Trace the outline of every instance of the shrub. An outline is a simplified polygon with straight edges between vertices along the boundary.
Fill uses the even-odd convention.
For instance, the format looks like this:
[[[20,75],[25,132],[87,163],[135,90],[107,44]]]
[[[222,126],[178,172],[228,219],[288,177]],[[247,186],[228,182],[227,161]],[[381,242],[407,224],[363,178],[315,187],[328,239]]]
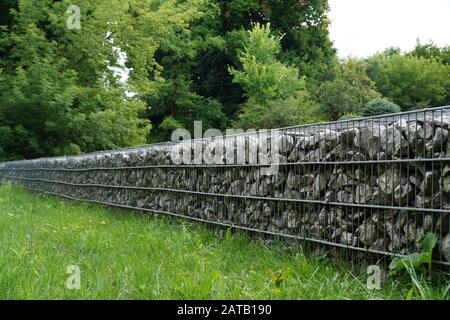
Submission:
[[[402,107],[402,111],[406,111],[418,109],[426,107],[435,107],[445,105],[449,100],[448,88],[450,84],[450,66],[443,64],[440,60],[432,59],[418,58],[413,56],[393,55],[392,57],[371,59],[374,64],[370,71],[377,88],[380,93]]]
[[[375,84],[368,76],[366,70],[367,66],[365,62],[351,58],[341,61],[337,70],[334,80],[324,82],[320,87],[320,92],[318,98],[320,105],[321,112],[330,120],[337,120],[342,116],[348,113],[359,113],[369,101],[382,96],[377,92]]]
[[[153,142],[161,142],[170,141],[174,130],[183,128],[183,124],[174,118],[170,116],[169,116],[165,118],[164,119],[161,124],[157,127],[156,133],[152,138]]]
[[[363,110],[363,116],[366,117],[381,115],[386,114],[397,113],[401,111],[400,107],[397,105],[385,99],[381,98],[377,98],[367,103]]]
[[[79,155],[83,154],[81,149],[77,144],[71,143],[70,144],[63,148],[63,150],[62,154],[66,156]]]
[[[243,105],[242,110],[238,120],[234,124],[234,128],[247,129],[271,129],[319,122],[323,120],[319,117],[316,104],[312,101],[307,92],[303,91],[299,91],[286,99],[281,99],[273,101],[269,101],[264,104],[257,103],[253,98]]]

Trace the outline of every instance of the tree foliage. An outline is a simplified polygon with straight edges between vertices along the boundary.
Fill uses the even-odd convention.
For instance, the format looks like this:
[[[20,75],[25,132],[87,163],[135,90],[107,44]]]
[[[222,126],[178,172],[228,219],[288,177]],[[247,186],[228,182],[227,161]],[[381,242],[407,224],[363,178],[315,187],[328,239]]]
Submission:
[[[82,153],[167,140],[174,129],[183,128],[192,130],[194,121],[202,121],[204,129],[212,128],[223,129],[231,125],[247,128],[272,128],[361,115],[367,102],[382,96],[400,106],[402,110],[450,104],[450,49],[430,43],[417,45],[411,52],[403,53],[398,48],[389,48],[367,59],[338,59],[329,37],[328,0],[283,1],[277,0],[79,0],[75,3],[81,8],[81,30],[69,29],[66,24],[68,17],[67,8],[74,3],[69,0],[1,0],[0,5],[0,160]],[[376,112],[390,111],[384,107],[376,107]]]
[[[369,102],[364,108],[362,114],[365,118],[366,117],[381,115],[386,114],[397,113],[401,111],[400,107],[397,105],[393,103],[388,100],[380,98],[378,98]]]
[[[201,18],[191,23],[189,38],[172,38],[174,45],[157,51],[156,60],[163,70],[161,74],[165,82],[161,85],[162,91],[168,90],[166,94],[150,95],[147,101],[149,106],[149,117],[156,127],[167,117],[172,117],[191,130],[194,119],[203,121],[205,127],[212,126],[222,129],[237,119],[247,99],[242,86],[233,81],[233,77],[228,71],[229,66],[239,69],[241,65],[238,53],[244,50],[242,46],[246,37],[246,33],[256,23],[263,25],[270,23],[274,34],[282,35],[276,56],[280,63],[295,65],[299,74],[308,78],[305,86],[317,89],[319,81],[328,76],[328,71],[334,61],[335,51],[328,37],[327,1],[317,0],[294,1],[210,0],[202,7],[203,14]],[[188,50],[183,50],[184,54],[178,54],[178,49],[188,45]],[[160,139],[156,129],[152,137],[155,141]],[[194,102],[202,112],[198,113],[192,106]]]
[[[183,38],[189,35],[189,22],[202,17],[201,7],[206,3],[202,0],[177,1],[171,0],[162,2],[149,0],[103,1],[81,0],[77,2],[82,11],[81,30],[67,29],[67,8],[73,3],[67,0],[59,1],[42,0],[38,2],[30,0],[2,3],[9,15],[2,17],[0,48],[0,106],[0,129],[3,134],[0,140],[3,159],[25,158],[83,152],[142,144],[146,142],[150,127],[149,122],[145,118],[146,104],[140,97],[156,92],[157,84],[161,79],[155,57],[158,48],[171,47],[173,37]],[[119,66],[118,54],[121,50],[126,54],[130,75],[126,85],[120,82],[112,68]],[[178,50],[183,53],[186,48],[178,46]]]
[[[321,113],[327,116],[329,120],[337,120],[345,114],[354,113],[360,113],[365,105],[371,100],[380,96],[376,89],[375,83],[371,80],[367,74],[367,65],[365,62],[352,58],[341,60],[336,70],[334,79],[323,83],[320,88],[319,99],[321,107]]]
[[[240,70],[230,68],[230,72],[233,76],[233,81],[241,86],[247,101],[243,106],[236,125],[241,128],[268,129],[295,124],[305,123],[312,120],[312,111],[314,107],[305,88],[305,79],[298,76],[298,70],[276,60],[281,48],[280,42],[282,37],[271,35],[270,24],[264,26],[257,23],[247,34],[248,36],[243,45],[244,49],[240,52],[239,57],[242,66]]]
[[[191,128],[194,121],[202,121],[204,128],[212,127],[223,129],[237,119],[243,108],[262,101],[261,93],[271,97],[265,105],[266,113],[280,108],[277,123],[290,123],[304,120],[294,118],[287,120],[293,114],[280,106],[285,99],[291,107],[310,104],[310,98],[304,87],[317,89],[320,80],[327,78],[336,54],[328,37],[327,0],[284,1],[224,0],[80,0],[76,3],[81,9],[81,30],[67,29],[67,8],[74,3],[69,0],[54,1],[50,0],[5,0],[0,3],[0,131],[0,157],[4,159],[27,158],[87,152],[164,140],[169,137],[170,130],[180,127]],[[248,73],[254,83],[245,84],[238,74],[229,74],[229,66],[241,71],[242,61],[238,53],[243,51],[243,42],[252,26],[258,22],[263,25],[271,23],[274,35],[285,35],[277,38],[276,51],[267,55],[274,62],[257,59],[271,68],[257,77],[250,69],[251,61],[245,62]],[[281,85],[264,85],[264,90],[258,91],[263,82],[274,76],[287,77]],[[125,83],[119,79],[116,70],[125,68],[130,73]],[[154,127],[150,134],[150,121]]]
[[[449,102],[450,78],[450,66],[444,64],[439,60],[432,57],[428,58],[411,54],[406,55],[402,54],[396,54],[391,56],[379,55],[370,58],[368,62],[372,64],[370,72],[371,77],[375,82],[380,93],[384,96],[389,98],[395,103],[401,107],[403,111],[444,105]]]
[[[450,47],[449,45],[441,47],[437,46],[435,43],[431,42],[423,44],[418,41],[415,47],[412,51],[408,53],[408,55],[418,57],[429,59],[435,59],[441,62],[446,65],[450,65]]]

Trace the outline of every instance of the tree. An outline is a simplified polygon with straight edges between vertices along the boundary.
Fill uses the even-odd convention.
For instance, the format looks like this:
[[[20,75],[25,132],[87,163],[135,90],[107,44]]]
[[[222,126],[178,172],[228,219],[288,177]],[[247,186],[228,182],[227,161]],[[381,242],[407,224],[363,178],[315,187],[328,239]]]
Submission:
[[[380,96],[373,81],[367,76],[367,63],[353,58],[349,58],[339,62],[338,68],[335,72],[335,79],[323,83],[320,87],[319,100],[321,113],[325,115],[330,120],[337,120],[345,114],[354,113],[360,113],[365,105],[370,101]]]
[[[173,117],[169,116],[165,118],[157,128],[157,134],[153,137],[158,141],[170,141],[173,132],[178,129],[182,129],[183,128],[183,124],[173,118]]]
[[[203,97],[191,91],[191,81],[184,79],[181,74],[173,78],[157,84],[156,91],[147,96],[147,102],[149,106],[148,114],[153,123],[157,123],[158,126],[151,137],[151,142],[164,141],[171,136],[167,131],[167,124],[164,123],[166,119],[172,119],[171,123],[176,123],[181,127],[193,131],[194,125],[194,121],[202,121],[204,128],[220,128],[224,127],[225,117],[221,110],[222,106],[217,100]]]
[[[289,1],[278,0],[276,1],[264,1],[270,9],[270,16],[269,20],[272,24],[274,32],[284,34],[282,41],[282,50],[281,57],[283,62],[293,65],[299,69],[300,75],[305,76],[308,80],[306,84],[309,91],[315,96],[319,93],[319,85],[323,82],[331,79],[333,70],[336,62],[336,51],[329,37],[329,27],[331,22],[328,16],[329,6],[327,0],[311,0]]]
[[[217,5],[219,9],[219,16],[211,13],[205,15],[197,26],[192,29],[192,36],[206,41],[196,41],[200,45],[191,74],[192,88],[199,95],[217,100],[222,106],[221,110],[228,120],[235,120],[240,113],[240,108],[246,100],[240,87],[233,80],[227,69],[228,65],[238,68],[240,64],[237,52],[242,51],[242,41],[246,36],[246,31],[251,29],[254,23],[266,24],[270,22],[273,34],[284,35],[280,40],[280,49],[276,59],[287,65],[291,65],[298,69],[300,76],[307,76],[306,86],[311,95],[316,96],[320,82],[330,79],[335,57],[335,50],[329,38],[328,1],[322,0],[289,1],[221,0],[214,0],[212,5]],[[194,36],[200,30],[204,31],[200,35]]]
[[[329,30],[330,21],[327,16],[329,9],[328,0],[314,0],[286,1],[278,0],[272,1],[262,0],[258,1],[252,0],[219,0],[223,12],[224,28],[228,31],[243,29],[250,30],[255,23],[265,24],[270,23],[274,34],[284,34],[281,40],[280,57],[282,62],[293,65],[298,68],[300,73],[308,78],[308,88],[315,94],[321,82],[329,79],[331,71],[334,65],[336,52],[329,37]]]
[[[435,59],[440,61],[446,65],[450,65],[450,46],[438,47],[434,42],[430,42],[422,45],[418,39],[415,49],[408,53],[408,55],[418,57],[429,59]]]
[[[2,159],[25,158],[84,152],[126,146],[167,139],[169,130],[175,125],[190,128],[195,120],[202,120],[205,128],[213,127],[223,129],[237,119],[243,105],[262,105],[269,115],[269,106],[274,109],[279,108],[279,114],[290,108],[299,116],[315,109],[306,89],[316,95],[319,82],[330,78],[335,52],[328,37],[327,0],[281,1],[225,0],[78,0],[75,4],[81,8],[81,31],[66,28],[68,6],[74,4],[69,0],[3,0],[0,4],[0,128],[0,149]],[[262,93],[270,97],[266,103],[254,93],[260,89],[250,88],[251,83],[233,81],[238,75],[230,74],[228,67],[242,68],[238,53],[243,51],[243,40],[256,21],[262,24],[271,23],[275,35],[279,35],[277,50],[272,56],[273,61],[261,63],[273,68],[269,71],[287,78],[279,85],[267,85]],[[125,82],[119,80],[114,69],[124,69],[120,62],[124,62],[129,75]],[[290,118],[289,123],[309,121],[286,113],[276,123],[282,124],[284,119]],[[260,79],[247,70],[254,80]],[[154,128],[150,134],[149,119]],[[288,102],[282,111],[284,101]]]
[[[294,93],[284,100],[278,99],[269,101],[265,104],[257,102],[251,99],[242,106],[242,111],[234,125],[235,127],[243,129],[271,129],[319,122],[323,119],[318,115],[316,106],[309,96],[306,90],[302,90]]]
[[[182,53],[186,47],[170,41],[173,37],[186,38],[189,34],[189,24],[202,16],[201,8],[207,0],[191,0],[183,1],[169,0],[162,2],[151,0],[116,0],[106,1],[80,0],[76,3],[81,9],[81,31],[67,28],[67,8],[74,3],[68,0],[57,1],[47,0],[38,1],[28,0],[2,2],[2,9],[6,8],[9,13],[0,15],[0,67],[3,71],[0,75],[0,130],[3,134],[0,138],[1,159],[27,158],[85,152],[144,144],[150,129],[149,121],[145,117],[146,106],[142,98],[155,91],[161,81],[160,66],[154,61],[157,49],[177,45]],[[126,83],[120,82],[112,68],[120,67],[118,57],[120,52],[127,55],[126,64],[131,74]]]
[[[270,29],[270,24],[264,25],[257,23],[247,34],[247,38],[244,43],[244,49],[239,54],[239,59],[242,65],[240,70],[231,67],[230,72],[233,76],[233,81],[241,86],[247,101],[243,106],[236,125],[241,128],[269,129],[279,126],[284,126],[304,123],[311,119],[311,111],[314,107],[305,88],[304,78],[299,78],[297,69],[285,65],[277,60],[276,56],[280,51],[280,37],[272,35]]]
[[[434,58],[425,58],[412,55],[395,55],[388,57],[382,56],[378,56],[369,60],[372,64],[371,76],[376,83],[378,89],[384,96],[389,98],[395,103],[401,107],[403,111],[428,107],[434,107],[444,105],[448,100],[450,88],[450,66],[443,64],[441,61]]]
[[[197,73],[204,62],[198,60],[198,57],[204,55],[208,56],[207,51],[223,50],[224,46],[224,41],[216,32],[220,18],[220,10],[214,1],[197,1],[179,2],[184,9],[180,14],[190,11],[194,13],[186,23],[186,32],[172,31],[164,38],[159,39],[159,47],[155,54],[155,61],[159,68],[158,79],[154,84],[156,89],[145,96],[148,107],[147,115],[156,128],[151,137],[152,142],[164,140],[169,136],[166,125],[161,126],[167,118],[173,120],[181,126],[192,131],[194,121],[202,121],[205,128],[222,128],[226,126],[226,117],[223,111],[223,106],[215,94],[207,94],[207,90],[202,90],[203,87],[198,85],[203,74]]]

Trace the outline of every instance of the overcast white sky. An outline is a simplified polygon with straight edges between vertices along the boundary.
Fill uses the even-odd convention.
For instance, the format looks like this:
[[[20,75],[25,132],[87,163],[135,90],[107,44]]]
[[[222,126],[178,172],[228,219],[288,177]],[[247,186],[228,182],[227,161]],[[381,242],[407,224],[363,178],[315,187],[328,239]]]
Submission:
[[[431,40],[440,45],[450,45],[450,0],[329,0],[331,9],[330,16],[332,21],[331,30],[331,38],[334,42],[340,56],[351,56],[364,57],[392,46],[407,50],[414,48],[417,37],[423,42]]]

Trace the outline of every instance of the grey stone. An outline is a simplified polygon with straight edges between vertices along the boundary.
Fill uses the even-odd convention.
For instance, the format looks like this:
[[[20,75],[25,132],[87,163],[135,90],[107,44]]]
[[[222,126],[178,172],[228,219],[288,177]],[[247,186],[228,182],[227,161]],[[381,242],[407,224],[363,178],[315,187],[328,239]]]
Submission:
[[[297,175],[292,171],[290,171],[288,175],[287,183],[287,187],[290,189],[298,190],[305,187],[309,186],[313,184],[315,179],[315,174]]]
[[[408,203],[410,199],[413,195],[414,191],[411,185],[412,184],[406,183],[408,184],[400,184],[396,186],[394,192],[394,196],[395,204],[399,205],[403,205]]]
[[[314,193],[318,196],[322,194],[325,190],[327,186],[327,178],[325,174],[320,173],[319,175],[318,173],[314,180]]]
[[[340,132],[339,142],[346,146],[351,146],[354,144],[354,140],[355,138],[359,133],[359,129],[357,128],[347,128],[349,129],[345,129]]]
[[[377,239],[369,248],[370,250],[375,251],[382,252],[387,250],[386,245],[387,240],[380,238],[382,239]]]
[[[383,151],[385,151],[388,156],[393,155],[397,156],[407,154],[409,145],[409,143],[403,136],[399,130],[391,126],[380,132],[380,143]]]
[[[370,246],[374,244],[374,242],[376,239],[376,235],[377,229],[376,231],[376,226],[373,222],[366,220],[358,228],[359,238],[366,246]]]
[[[353,195],[350,193],[340,190],[342,191],[338,191],[336,197],[337,202],[344,203],[353,203],[354,201]]]
[[[342,232],[340,236],[341,240],[341,243],[348,246],[356,246],[356,245],[358,241],[357,237],[352,233],[344,231],[345,232]]]
[[[440,250],[442,254],[443,257],[449,262],[450,262],[450,233],[449,233],[441,240],[440,245]]]
[[[354,183],[354,181],[345,173],[340,173],[337,178],[335,184],[336,189],[342,189],[342,187],[348,186],[352,186]]]
[[[418,119],[419,124],[420,123],[423,123],[424,121],[430,124],[431,126],[438,127],[448,128],[450,121],[449,122],[450,118],[447,114],[445,114],[437,112],[432,116],[426,116],[424,120]]]
[[[359,148],[364,149],[368,154],[370,158],[374,158],[382,149],[381,144],[381,137],[385,132],[387,128],[383,125],[379,125],[374,128],[368,127],[361,129],[359,133],[355,136],[354,141],[354,145]]]
[[[450,175],[447,175],[441,178],[442,191],[443,190],[445,192],[449,193],[450,191]]]
[[[422,139],[426,140],[430,140],[433,137],[434,129],[432,125],[429,121],[427,121],[423,123],[423,124],[419,129],[417,132],[417,136]]]
[[[386,195],[391,195],[393,194],[396,187],[400,184],[401,180],[400,172],[396,169],[390,168],[384,172],[377,180],[377,185],[378,185],[381,192]]]
[[[338,141],[340,136],[339,132],[333,130],[325,129],[326,130],[321,130],[315,133],[313,133],[309,136],[300,138],[297,147],[301,149],[305,149],[314,148],[318,146],[320,142],[324,142],[328,148],[332,148]]]
[[[370,202],[370,201],[372,198],[373,194],[373,190],[371,186],[367,184],[358,184],[355,191],[356,198],[355,196],[355,202],[359,204],[364,204]]]
[[[320,212],[318,218],[318,222],[322,225],[327,225],[329,220],[328,215],[329,217],[329,215],[326,209],[324,207]]]
[[[293,162],[304,161],[306,156],[306,154],[305,150],[299,148],[295,148],[291,153],[288,158],[289,163],[290,162]]]
[[[433,151],[440,150],[442,150],[447,142],[448,140],[448,130],[438,127],[437,129],[436,127],[435,133],[432,140],[432,147]]]
[[[432,231],[433,225],[433,216],[429,214],[428,214],[424,216],[423,223],[423,229],[426,231],[424,232],[428,232]]]
[[[286,220],[287,228],[290,229],[296,229],[299,227],[300,223],[299,218],[298,220],[297,214],[293,211],[288,211],[283,214]]]
[[[298,143],[296,147],[302,149],[308,149],[314,147],[318,145],[320,141],[317,136],[313,135],[305,137],[303,137],[298,140]]]
[[[391,242],[389,244],[388,248],[390,252],[394,253],[398,253],[402,246],[402,242],[398,234],[396,233],[392,233],[394,234],[389,234],[387,235],[391,238]]]
[[[437,191],[439,188],[439,178],[440,180],[439,173],[436,171],[427,171],[424,176],[424,180],[420,186],[420,188],[425,195],[430,195]]]
[[[295,146],[295,142],[293,137],[288,135],[282,134],[283,135],[278,135],[273,142],[273,144],[276,144],[280,153],[286,155],[290,154],[293,150]]]

